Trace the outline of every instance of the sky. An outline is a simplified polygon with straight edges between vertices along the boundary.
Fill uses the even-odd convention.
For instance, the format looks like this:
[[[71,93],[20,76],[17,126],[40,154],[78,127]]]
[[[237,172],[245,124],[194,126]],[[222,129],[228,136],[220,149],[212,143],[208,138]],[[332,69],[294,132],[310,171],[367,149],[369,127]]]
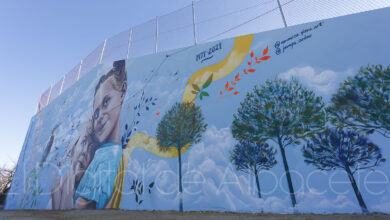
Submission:
[[[124,30],[142,23],[158,16],[166,14],[191,4],[191,0],[145,0],[141,1],[127,0],[106,1],[102,0],[71,0],[63,1],[41,0],[2,0],[0,10],[0,97],[1,101],[0,108],[0,166],[13,166],[17,162],[31,118],[35,113],[40,95],[51,85],[59,80],[87,55],[106,39]]]

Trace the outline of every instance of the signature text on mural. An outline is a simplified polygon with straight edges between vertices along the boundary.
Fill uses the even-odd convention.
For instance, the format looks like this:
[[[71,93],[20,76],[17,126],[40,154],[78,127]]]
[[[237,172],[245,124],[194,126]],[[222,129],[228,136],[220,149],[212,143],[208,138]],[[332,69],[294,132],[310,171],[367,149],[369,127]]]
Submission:
[[[202,64],[205,61],[210,59],[213,58],[215,52],[222,49],[222,44],[220,41],[219,43],[211,47],[207,50],[205,50],[201,52],[196,55],[196,62],[199,62],[199,60]]]
[[[306,28],[302,29],[300,32],[296,33],[285,39],[280,41],[277,41],[274,46],[275,46],[275,51],[276,55],[279,55],[286,52],[287,50],[292,49],[296,46],[312,37],[312,32],[318,28],[323,26],[324,22],[320,22],[313,26],[314,27]]]

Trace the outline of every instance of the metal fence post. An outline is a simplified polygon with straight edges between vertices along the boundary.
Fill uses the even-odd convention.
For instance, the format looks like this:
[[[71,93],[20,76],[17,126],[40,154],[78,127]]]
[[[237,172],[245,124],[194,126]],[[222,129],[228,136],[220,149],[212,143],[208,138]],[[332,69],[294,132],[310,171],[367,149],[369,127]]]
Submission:
[[[193,17],[192,15],[193,19],[193,28],[194,40],[194,44],[197,45],[196,30],[195,13],[194,0],[192,0],[192,13]]]
[[[81,67],[82,69],[83,60],[81,60],[80,63],[78,71],[77,80],[75,81],[78,81],[80,77]]]
[[[65,74],[64,77],[63,76],[62,81],[59,94],[62,94],[63,87],[66,76]]]
[[[156,16],[156,38],[155,49],[155,53],[159,52],[158,51],[158,18],[160,17]]]
[[[131,45],[132,38],[132,34],[133,30],[131,27],[130,30],[128,44],[127,52],[126,59],[128,59]]]
[[[103,63],[102,62],[103,57],[105,48],[106,47],[107,39],[105,39],[101,53],[100,59],[98,63],[99,64]]]
[[[48,97],[46,105],[48,105],[50,100],[52,91],[53,85],[50,86],[50,91]]]
[[[285,27],[287,27],[287,25],[284,14],[282,8],[281,3],[280,5],[280,0],[277,0],[280,11],[282,18],[282,19],[284,23]]]
[[[42,95],[41,95],[38,102],[36,113],[40,112],[41,110],[41,103]]]

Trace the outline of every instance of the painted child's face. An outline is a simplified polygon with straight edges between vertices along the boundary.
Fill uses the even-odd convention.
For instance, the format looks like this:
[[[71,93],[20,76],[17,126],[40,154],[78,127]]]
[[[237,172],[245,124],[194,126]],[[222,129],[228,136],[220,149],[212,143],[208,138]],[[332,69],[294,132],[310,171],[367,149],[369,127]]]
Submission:
[[[80,181],[90,162],[92,158],[90,146],[91,144],[90,139],[87,135],[87,130],[85,130],[80,136],[78,141],[77,142],[76,146],[74,146],[72,157],[72,163],[73,169],[75,176],[75,181],[78,182]]]
[[[123,98],[122,97],[122,92],[115,88],[114,85],[116,82],[114,75],[102,83],[99,88],[95,95],[93,108],[94,110],[93,121],[94,133],[96,137],[100,143],[115,142],[116,137],[114,137],[115,132],[114,131],[120,127],[118,126]]]

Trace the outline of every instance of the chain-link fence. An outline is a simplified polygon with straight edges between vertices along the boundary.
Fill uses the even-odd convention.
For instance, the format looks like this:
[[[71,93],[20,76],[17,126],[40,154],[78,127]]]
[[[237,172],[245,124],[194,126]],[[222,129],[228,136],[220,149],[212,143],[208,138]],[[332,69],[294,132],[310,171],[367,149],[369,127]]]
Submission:
[[[377,9],[386,7],[390,7],[390,0],[246,0],[242,1],[232,0],[199,0],[188,6],[173,12],[149,21],[124,31],[104,41],[78,64],[58,82],[45,91],[40,98],[37,111],[39,111],[97,65],[103,62],[108,62],[116,60],[136,57],[170,50],[236,36],[266,31],[309,22]]]

